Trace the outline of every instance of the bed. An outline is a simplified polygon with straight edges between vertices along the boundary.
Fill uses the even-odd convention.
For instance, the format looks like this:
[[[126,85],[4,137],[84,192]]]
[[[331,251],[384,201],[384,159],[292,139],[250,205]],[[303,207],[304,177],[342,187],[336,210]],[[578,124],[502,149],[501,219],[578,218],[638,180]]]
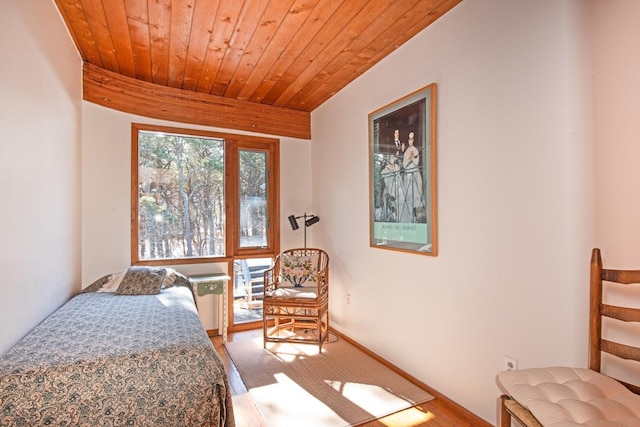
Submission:
[[[223,366],[199,319],[191,286],[185,277],[169,269],[134,267],[125,271],[103,277],[64,304],[0,358],[0,426],[62,425],[71,426],[122,425],[149,426],[234,426],[234,420],[228,380]]]

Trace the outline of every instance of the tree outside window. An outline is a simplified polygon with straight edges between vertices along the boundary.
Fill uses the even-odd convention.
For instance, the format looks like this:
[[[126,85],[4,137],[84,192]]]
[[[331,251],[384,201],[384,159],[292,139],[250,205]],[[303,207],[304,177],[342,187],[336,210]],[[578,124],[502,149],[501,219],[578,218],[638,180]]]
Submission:
[[[277,166],[277,140],[189,131],[182,132],[178,129],[138,125],[132,125],[132,264],[166,260],[188,260],[231,257],[241,252],[272,253],[277,246],[277,233],[272,226],[277,204],[277,194],[273,171]],[[228,239],[230,227],[238,237],[231,245]]]

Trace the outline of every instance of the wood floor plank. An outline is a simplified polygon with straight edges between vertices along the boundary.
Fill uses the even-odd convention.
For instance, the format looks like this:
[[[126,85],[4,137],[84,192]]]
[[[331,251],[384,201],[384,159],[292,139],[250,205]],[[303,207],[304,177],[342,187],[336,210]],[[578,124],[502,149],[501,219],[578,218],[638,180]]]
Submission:
[[[361,424],[360,427],[448,427],[454,426],[463,427],[488,427],[492,425],[478,417],[434,390],[428,389],[427,391],[435,396],[433,400],[377,420]],[[211,339],[225,367],[229,379],[236,422],[236,427],[266,427],[265,423],[242,380],[236,367],[225,348],[220,336],[215,336]],[[262,336],[262,330],[253,330],[229,333],[228,340],[233,341],[252,339]]]

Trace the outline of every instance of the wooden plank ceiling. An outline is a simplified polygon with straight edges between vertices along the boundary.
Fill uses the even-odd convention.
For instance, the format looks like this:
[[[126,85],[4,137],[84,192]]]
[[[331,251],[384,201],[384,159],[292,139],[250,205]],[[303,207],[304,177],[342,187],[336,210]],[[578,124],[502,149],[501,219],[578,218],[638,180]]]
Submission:
[[[156,98],[179,95],[184,99],[211,100],[212,105],[228,101],[233,108],[248,108],[251,114],[275,114],[276,119],[290,121],[301,113],[305,116],[398,47],[439,18],[463,0],[54,0],[85,64],[85,93],[101,86],[102,94],[92,101],[120,109],[133,101],[122,99],[124,86],[139,82],[147,90],[158,91]],[[87,78],[94,71],[102,74]],[[115,92],[108,96],[104,92],[110,90]]]

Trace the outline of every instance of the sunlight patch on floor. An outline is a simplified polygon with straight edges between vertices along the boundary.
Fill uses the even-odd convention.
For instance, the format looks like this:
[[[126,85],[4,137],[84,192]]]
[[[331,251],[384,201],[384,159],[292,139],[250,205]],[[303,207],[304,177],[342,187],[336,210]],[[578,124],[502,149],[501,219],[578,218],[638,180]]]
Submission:
[[[268,350],[284,362],[291,362],[302,357],[314,356],[319,354],[319,350],[317,345],[290,343],[268,343],[266,347]],[[262,346],[262,338],[253,339],[257,345]]]
[[[347,399],[367,412],[374,413],[380,408],[391,406],[402,406],[406,404],[406,400],[399,397],[376,385],[356,383],[342,383],[338,381],[333,381],[325,380],[326,384],[342,394]]]
[[[344,425],[349,424],[320,400],[284,374],[275,374],[274,376],[276,383],[263,387],[254,388],[251,392],[256,394],[256,396],[265,395],[270,398],[277,396],[287,396],[287,401],[275,403],[272,409],[278,411],[282,411],[286,419],[305,419],[308,415],[308,408],[313,407],[317,407],[313,415],[317,417],[313,421],[318,425]]]
[[[436,418],[434,414],[428,411],[424,411],[417,407],[413,407],[403,411],[393,414],[378,420],[379,423],[387,427],[409,427],[422,426]]]

